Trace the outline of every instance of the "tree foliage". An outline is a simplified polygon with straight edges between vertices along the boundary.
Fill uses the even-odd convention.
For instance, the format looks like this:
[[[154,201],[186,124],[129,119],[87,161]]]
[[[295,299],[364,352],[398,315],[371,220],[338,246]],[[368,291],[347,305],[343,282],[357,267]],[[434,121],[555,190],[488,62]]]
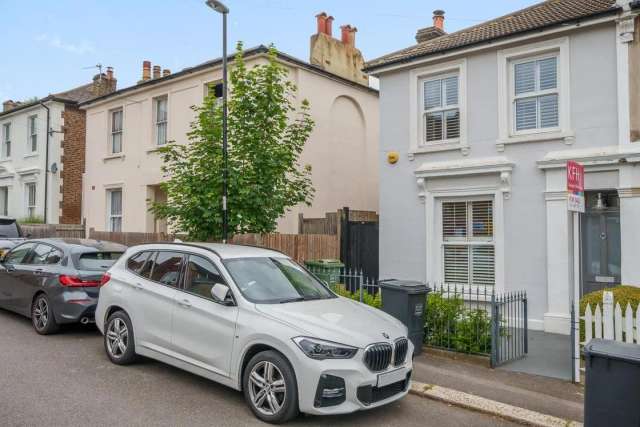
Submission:
[[[299,157],[314,126],[308,101],[297,102],[297,87],[288,77],[288,70],[277,62],[277,53],[274,47],[270,48],[267,63],[248,68],[243,59],[242,46],[239,42],[230,71],[230,85],[228,105],[228,187],[229,234],[274,232],[279,218],[294,206],[301,203],[310,204],[313,196],[310,166],[299,165]],[[167,219],[172,229],[188,234],[190,238],[201,240],[222,239],[222,196],[223,174],[222,139],[222,105],[212,91],[201,106],[193,107],[197,118],[191,125],[187,145],[171,143],[160,149],[166,181],[160,185],[167,194],[167,201],[151,203],[151,211],[158,217]]]

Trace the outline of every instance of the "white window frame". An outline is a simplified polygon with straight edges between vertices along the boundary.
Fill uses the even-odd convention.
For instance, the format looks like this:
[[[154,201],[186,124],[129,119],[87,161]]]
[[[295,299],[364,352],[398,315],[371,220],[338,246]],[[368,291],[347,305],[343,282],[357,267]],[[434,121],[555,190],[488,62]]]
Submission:
[[[121,232],[123,227],[124,196],[124,192],[122,187],[111,187],[106,189],[106,227],[107,231],[114,232]],[[121,207],[120,214],[112,214],[112,196],[114,192],[120,192],[121,196]],[[120,226],[118,231],[114,229],[112,220],[120,218]]]
[[[410,154],[444,151],[461,150],[464,155],[468,154],[467,129],[467,59],[463,59],[411,70],[409,74],[409,104],[410,139],[409,150]],[[425,134],[424,107],[424,82],[453,75],[458,75],[458,107],[460,118],[459,138],[437,141],[426,142]]]
[[[109,136],[108,153],[111,155],[118,155],[123,153],[124,143],[124,107],[120,107],[109,110]],[[114,130],[114,114],[119,112],[121,115],[121,128],[118,130]],[[120,136],[120,151],[114,151],[114,144],[115,136],[119,134]]]
[[[169,103],[169,99],[168,95],[161,95],[163,96],[153,97],[153,109],[154,141],[154,146],[160,147],[165,145],[169,142],[168,127]],[[158,108],[159,102],[164,100],[166,104],[166,116],[163,120],[158,117]],[[164,126],[165,132],[165,141],[161,143],[158,139],[159,137],[159,130],[161,126]]]
[[[35,218],[37,215],[37,194],[38,196],[37,181],[31,181],[29,182],[25,182],[24,186],[25,192],[25,216],[28,218]],[[31,188],[33,188],[33,202],[32,204],[31,197]]]
[[[1,155],[2,159],[11,159],[11,137],[12,125],[11,121],[6,123],[2,124],[2,143],[0,148],[1,150]]]
[[[440,232],[440,257],[442,277],[442,283],[445,283],[445,246],[462,246],[467,248],[468,252],[468,269],[467,271],[469,283],[450,283],[456,285],[493,288],[496,283],[496,251],[495,228],[495,201],[493,196],[473,196],[475,197],[445,198],[438,199],[439,205],[438,213],[439,217],[438,225]],[[473,282],[472,248],[477,247],[485,247],[488,246],[494,248],[494,285],[479,285]],[[466,214],[466,225],[467,235],[459,237],[445,237],[443,227],[443,205],[450,202],[465,203]],[[485,202],[487,201],[492,202],[492,234],[490,237],[486,236],[480,236],[476,237],[472,236],[473,225],[472,202]]]
[[[459,115],[459,122],[461,121],[460,114],[460,77],[458,72],[451,72],[442,74],[430,76],[426,78],[421,79],[419,86],[421,90],[420,98],[421,120],[421,136],[420,145],[424,147],[434,146],[448,144],[457,144],[460,140],[460,136],[453,138],[445,138],[438,140],[428,141],[426,137],[426,119],[428,113],[443,113],[442,130],[443,128],[443,137],[446,130],[446,119],[443,114],[450,111],[457,110]],[[439,107],[434,107],[429,109],[425,108],[425,85],[430,82],[437,81],[441,82],[455,76],[458,80],[458,103],[451,105],[442,105]],[[441,88],[442,103],[445,103],[446,94],[442,92],[442,86]],[[460,132],[460,122],[459,124],[459,134]]]
[[[27,152],[31,154],[37,153],[38,149],[38,116],[39,115],[36,114],[28,116],[27,121]],[[35,150],[34,147],[34,142],[35,144]]]
[[[573,143],[574,133],[571,127],[570,114],[570,44],[568,37],[559,38],[498,51],[498,122],[499,126],[498,151],[502,151],[505,144],[554,140],[562,140],[568,144]],[[557,88],[554,90],[538,92],[536,96],[549,92],[558,94],[559,123],[558,127],[532,129],[519,131],[515,131],[515,98],[514,70],[515,64],[545,58],[555,56],[557,60]],[[526,93],[523,97],[535,96],[533,93]]]

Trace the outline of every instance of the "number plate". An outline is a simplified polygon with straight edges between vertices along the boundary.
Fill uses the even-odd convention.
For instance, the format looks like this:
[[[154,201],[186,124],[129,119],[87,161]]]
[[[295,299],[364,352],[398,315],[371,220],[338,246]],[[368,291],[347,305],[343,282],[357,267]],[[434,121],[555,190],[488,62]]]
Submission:
[[[407,370],[406,368],[401,368],[396,370],[378,375],[377,383],[377,387],[383,387],[403,380],[406,378]]]

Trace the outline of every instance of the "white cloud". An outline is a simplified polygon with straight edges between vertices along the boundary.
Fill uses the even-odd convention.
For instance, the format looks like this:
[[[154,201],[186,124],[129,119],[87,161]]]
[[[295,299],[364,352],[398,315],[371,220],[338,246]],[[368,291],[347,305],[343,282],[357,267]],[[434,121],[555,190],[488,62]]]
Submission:
[[[36,41],[44,43],[53,48],[60,49],[71,53],[78,54],[83,55],[81,54],[91,53],[95,51],[95,49],[92,43],[86,40],[82,40],[77,43],[68,43],[61,40],[59,36],[55,35],[44,34],[40,34],[35,37]]]

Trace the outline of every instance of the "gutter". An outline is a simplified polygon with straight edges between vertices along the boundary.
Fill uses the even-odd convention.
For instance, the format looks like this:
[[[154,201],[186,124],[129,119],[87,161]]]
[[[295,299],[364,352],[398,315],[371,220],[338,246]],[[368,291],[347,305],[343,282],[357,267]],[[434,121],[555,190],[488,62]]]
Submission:
[[[44,196],[44,223],[47,224],[48,202],[48,188],[49,166],[49,156],[50,134],[50,108],[46,106],[43,99],[43,101],[40,101],[40,105],[47,110],[46,127],[46,133],[45,156],[45,173]]]
[[[7,111],[0,112],[0,118],[7,116],[20,111],[40,105],[44,102],[51,101],[74,105],[78,103],[72,100],[58,97],[54,95],[50,95],[48,96],[28,104],[22,104],[17,107],[11,109]]]
[[[462,45],[446,49],[424,53],[419,53],[383,63],[370,66],[365,66],[362,71],[369,74],[373,71],[395,65],[410,63],[418,59],[426,58],[431,56],[435,57],[439,55],[445,55],[460,50],[477,47],[483,45],[489,46],[495,42],[515,37],[534,33],[538,32],[541,33],[548,29],[574,23],[579,24],[584,21],[617,14],[622,11],[622,7],[616,7],[611,9],[582,17],[558,22],[534,28],[505,35]],[[629,5],[633,8],[633,4],[639,4],[635,7],[640,7],[640,0],[635,0]],[[464,29],[459,32],[466,31]]]

